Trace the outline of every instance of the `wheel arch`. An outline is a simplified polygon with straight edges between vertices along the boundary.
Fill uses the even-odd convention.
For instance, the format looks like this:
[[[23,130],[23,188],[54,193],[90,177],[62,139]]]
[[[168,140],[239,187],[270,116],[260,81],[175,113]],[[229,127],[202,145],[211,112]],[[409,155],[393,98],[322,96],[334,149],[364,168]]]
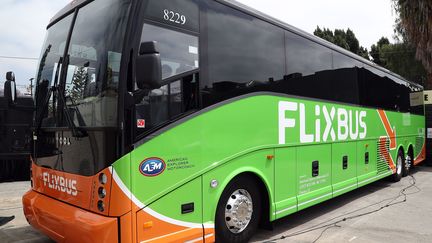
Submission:
[[[220,189],[217,194],[216,197],[218,200],[214,203],[218,204],[223,192],[230,182],[240,177],[248,177],[254,180],[258,183],[262,198],[263,199],[262,204],[262,216],[260,224],[261,227],[267,228],[271,221],[273,220],[271,216],[274,209],[272,191],[270,187],[271,184],[268,177],[263,173],[255,168],[251,167],[242,168],[234,171],[227,176],[224,181],[220,183]],[[216,211],[213,212],[216,213]]]
[[[414,152],[415,146],[410,142],[407,146],[408,150],[407,148],[407,154],[411,152],[411,156],[412,158],[410,159],[414,160],[414,155],[415,157]]]
[[[405,151],[404,146],[405,145],[401,144],[397,147],[396,153],[397,151],[396,156],[396,160],[397,158],[397,154],[398,156],[399,151],[402,151],[404,157],[404,159],[406,154],[405,153],[406,149]]]

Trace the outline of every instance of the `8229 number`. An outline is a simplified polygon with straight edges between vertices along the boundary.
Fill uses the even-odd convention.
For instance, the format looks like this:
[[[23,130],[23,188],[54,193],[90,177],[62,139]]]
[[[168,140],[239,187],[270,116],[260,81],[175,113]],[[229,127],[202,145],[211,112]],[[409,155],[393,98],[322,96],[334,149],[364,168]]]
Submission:
[[[164,20],[179,24],[183,25],[186,24],[187,20],[186,16],[176,12],[166,9],[162,12],[164,13],[163,19],[164,17]]]

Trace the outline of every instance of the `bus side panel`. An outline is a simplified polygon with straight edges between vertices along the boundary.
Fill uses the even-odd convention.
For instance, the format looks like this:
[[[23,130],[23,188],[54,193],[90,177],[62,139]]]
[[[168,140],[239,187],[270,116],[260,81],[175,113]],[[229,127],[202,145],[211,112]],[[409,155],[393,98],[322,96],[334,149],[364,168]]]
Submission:
[[[203,207],[201,194],[202,190],[202,184],[201,177],[196,179],[175,190],[136,213],[137,231],[137,238],[138,242],[146,241],[157,242],[175,242],[191,240],[203,240],[203,231],[202,224],[186,223],[187,222],[202,222],[202,213]],[[169,218],[156,212],[163,212],[173,216],[173,218]]]
[[[357,142],[357,178],[359,187],[367,184],[374,181],[373,178],[377,176],[377,159],[376,161],[377,155],[377,141],[373,140],[365,140]]]
[[[270,208],[269,207],[270,220],[274,220],[274,214],[275,210],[274,205],[274,190],[272,186],[274,183],[274,160],[270,160],[266,157],[269,155],[274,155],[273,149],[266,149],[253,152],[231,161],[203,175],[203,204],[205,207],[203,211],[203,220],[204,224],[212,224],[214,223],[217,206],[223,191],[231,180],[242,173],[247,173],[254,174],[264,185],[267,190]],[[215,188],[211,188],[210,183],[214,180],[218,181],[218,186]]]
[[[296,176],[297,178],[296,148],[290,147],[292,148],[281,148],[275,150],[275,202],[276,210],[275,214],[276,218],[280,218],[295,212],[297,211],[297,183]]]
[[[357,171],[357,142],[348,142],[346,143],[334,143],[332,146],[332,176],[333,192],[333,196],[335,197],[352,190],[357,188],[357,177],[356,179]]]
[[[111,216],[120,216],[119,221],[121,242],[136,242],[136,237],[134,233],[136,229],[136,225],[134,223],[134,214],[137,208],[136,208],[131,200],[132,194],[130,190],[126,190],[126,188],[130,188],[131,182],[131,157],[129,153],[123,157],[113,164],[113,168],[112,172],[113,176],[113,180],[111,190],[110,215]],[[124,189],[120,187],[124,185]]]
[[[113,164],[113,169],[112,173],[114,177],[113,184],[111,189],[111,193],[112,197],[110,204],[110,216],[119,216],[123,215],[132,210],[130,198],[132,198],[132,195],[130,191],[123,191],[116,182],[121,178],[122,183],[124,184],[126,188],[130,188],[131,182],[131,157],[129,153],[123,157]]]
[[[297,167],[298,189],[298,211],[324,201],[328,199],[332,198],[331,173],[331,144],[326,144],[324,145],[320,145],[302,146],[297,148]]]

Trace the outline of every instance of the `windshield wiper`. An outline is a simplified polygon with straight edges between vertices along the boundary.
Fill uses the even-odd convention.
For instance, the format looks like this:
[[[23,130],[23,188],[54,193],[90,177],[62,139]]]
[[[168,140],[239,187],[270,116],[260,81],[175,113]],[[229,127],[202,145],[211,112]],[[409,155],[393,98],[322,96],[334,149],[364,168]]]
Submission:
[[[75,137],[80,138],[88,136],[87,132],[83,129],[81,127],[77,127],[74,122],[73,118],[71,114],[70,109],[66,102],[66,99],[65,92],[62,92],[59,88],[58,91],[58,96],[60,100],[60,105],[63,111],[63,113],[65,117],[66,122],[71,130],[72,132],[72,136]],[[67,66],[69,65],[69,56],[68,54],[65,58],[64,64]],[[75,108],[75,112],[77,109],[72,99],[71,98],[72,104]],[[61,120],[62,123],[63,117],[64,116],[60,116]],[[77,116],[82,114],[78,113],[77,111]],[[79,121],[79,117],[77,117],[78,119]]]
[[[68,123],[68,127],[72,130],[72,136],[75,137],[80,138],[88,136],[87,132],[83,129],[81,127],[77,127],[74,122],[71,114],[70,113],[69,107],[66,102],[66,99],[63,93],[62,92],[58,92],[59,97],[61,100],[63,106],[63,110],[65,115],[66,122]],[[81,114],[78,109],[77,115],[81,116]],[[72,98],[71,100],[73,104],[71,105],[74,105]]]
[[[76,104],[71,96],[66,96],[65,98],[70,100],[72,105],[73,106],[75,111],[77,115],[77,119],[78,121],[79,127],[87,127],[87,126],[81,113],[79,109],[78,109]],[[67,104],[65,105],[69,107]]]
[[[43,115],[49,105],[49,102],[52,95],[57,95],[60,100],[63,109],[61,110],[64,112],[66,121],[69,129],[71,129],[73,137],[77,137],[79,138],[88,136],[87,132],[81,128],[76,127],[69,110],[69,108],[66,103],[66,100],[64,95],[60,90],[58,83],[59,77],[59,72],[60,66],[63,62],[63,58],[60,58],[58,63],[56,69],[54,84],[49,90],[43,104],[43,107],[38,118],[36,120],[37,127],[35,131],[36,138],[38,136],[41,129],[42,123],[44,118]],[[53,98],[53,114],[55,115],[56,111],[54,105],[55,101]]]
[[[41,128],[44,117],[43,117],[49,105],[49,102],[52,95],[58,89],[57,85],[59,76],[59,68],[63,61],[63,59],[61,56],[58,63],[57,62],[55,77],[54,81],[54,85],[48,90],[47,94],[43,103],[42,109],[39,114],[39,118],[38,116],[35,121],[37,125],[35,132],[36,137],[38,136]],[[55,102],[53,98],[53,100],[53,108],[54,109],[54,104]],[[53,115],[55,112],[55,110],[54,110],[53,111]]]

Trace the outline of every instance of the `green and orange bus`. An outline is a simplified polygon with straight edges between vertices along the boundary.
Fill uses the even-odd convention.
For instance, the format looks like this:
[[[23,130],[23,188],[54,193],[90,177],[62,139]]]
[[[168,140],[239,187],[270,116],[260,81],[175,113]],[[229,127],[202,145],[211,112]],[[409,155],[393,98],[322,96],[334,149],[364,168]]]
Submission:
[[[391,177],[397,181],[425,158],[425,128],[422,87],[336,46],[233,1],[216,0],[75,0],[58,13],[49,24],[37,75],[34,150],[32,157],[32,188],[23,198],[25,216],[31,225],[58,242],[247,242],[258,227],[385,177]]]

